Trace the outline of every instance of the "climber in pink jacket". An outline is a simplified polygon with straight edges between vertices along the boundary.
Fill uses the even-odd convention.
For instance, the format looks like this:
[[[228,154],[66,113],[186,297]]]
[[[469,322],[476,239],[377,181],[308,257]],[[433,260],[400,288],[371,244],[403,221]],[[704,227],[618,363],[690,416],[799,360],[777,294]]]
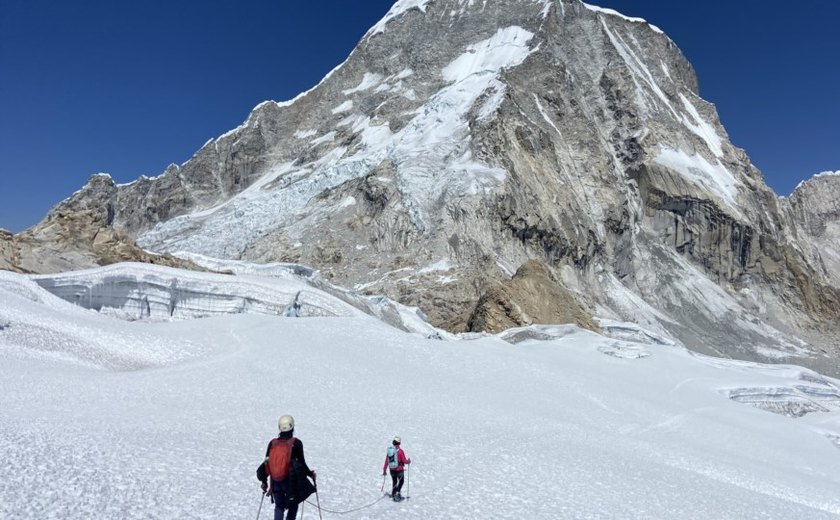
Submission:
[[[401,501],[402,497],[400,492],[404,482],[404,472],[405,466],[410,464],[411,460],[406,457],[405,453],[400,446],[401,440],[400,436],[395,436],[392,442],[392,446],[387,449],[385,460],[383,467],[383,476],[386,476],[386,469],[390,469],[390,473],[392,478],[392,491],[391,495],[394,501]]]

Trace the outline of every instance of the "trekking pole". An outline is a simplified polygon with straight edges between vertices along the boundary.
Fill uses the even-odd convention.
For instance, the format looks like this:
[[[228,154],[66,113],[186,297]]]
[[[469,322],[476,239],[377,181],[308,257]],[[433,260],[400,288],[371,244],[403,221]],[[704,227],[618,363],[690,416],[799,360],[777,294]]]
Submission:
[[[384,492],[384,488],[386,481],[386,476],[383,472],[383,484],[382,482],[381,492]]]
[[[265,492],[263,492],[259,507],[258,512],[256,519],[259,520],[259,515],[260,517],[261,510],[264,500],[265,496]]]
[[[321,520],[323,519],[321,509],[317,485],[315,487],[316,500],[319,513],[319,517]]]
[[[407,494],[406,499],[410,499],[410,464],[406,466],[406,476]]]

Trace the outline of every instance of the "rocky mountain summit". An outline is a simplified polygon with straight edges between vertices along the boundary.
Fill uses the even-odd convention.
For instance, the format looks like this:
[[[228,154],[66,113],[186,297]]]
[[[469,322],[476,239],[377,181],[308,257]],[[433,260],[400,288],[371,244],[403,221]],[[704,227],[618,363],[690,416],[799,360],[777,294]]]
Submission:
[[[695,72],[672,40],[647,22],[572,0],[400,0],[363,38],[348,58],[312,89],[289,101],[260,103],[241,126],[207,143],[185,164],[169,167],[162,175],[119,186],[105,175],[93,176],[84,188],[54,208],[40,224],[20,237],[0,236],[0,255],[10,264],[31,271],[85,266],[113,260],[95,245],[100,232],[129,256],[189,252],[217,258],[311,264],[331,281],[368,293],[381,293],[424,310],[433,324],[455,331],[493,330],[545,320],[570,321],[597,329],[595,318],[635,322],[701,352],[747,359],[794,362],[840,374],[840,272],[837,175],[821,175],[803,184],[790,198],[778,198],[743,151],[731,145],[713,105],[701,99]],[[43,252],[67,237],[50,229],[73,229],[69,222],[82,222],[95,231],[59,262],[45,262]]]
[[[840,171],[834,172],[823,172],[800,184],[789,198],[785,199],[788,211],[792,214],[791,219],[796,226],[797,242],[809,252],[812,264],[819,270],[822,275],[831,280],[834,286],[840,286]]]

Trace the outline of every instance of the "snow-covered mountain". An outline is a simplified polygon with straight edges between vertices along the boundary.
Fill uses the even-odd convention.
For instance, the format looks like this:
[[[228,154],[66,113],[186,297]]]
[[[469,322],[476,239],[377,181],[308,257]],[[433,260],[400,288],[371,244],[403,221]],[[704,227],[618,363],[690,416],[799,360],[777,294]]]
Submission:
[[[106,175],[95,175],[80,191],[54,208],[42,223],[21,235],[0,237],[0,253],[9,268],[41,272],[88,266],[136,256],[181,267],[180,251],[223,259],[307,264],[317,268],[325,279],[422,308],[433,324],[452,331],[500,328],[562,318],[597,330],[596,318],[634,322],[701,352],[753,360],[794,361],[839,375],[840,299],[836,253],[837,185],[828,175],[810,182],[832,185],[810,191],[808,183],[789,199],[777,198],[744,152],[730,143],[713,105],[701,99],[694,71],[672,40],[645,21],[571,0],[400,0],[363,38],[352,54],[317,86],[290,101],[260,103],[241,126],[207,143],[185,164],[168,168],[161,176],[118,186]],[[141,249],[177,255],[158,258]]]
[[[258,306],[302,290],[300,278],[279,267],[247,279],[225,275],[177,273],[183,290],[172,306],[149,303],[150,309],[173,308],[175,321],[127,321],[114,318],[142,308],[129,304],[142,282],[157,287],[174,274],[170,268],[135,264],[52,278],[53,283],[86,296],[108,298],[111,317],[60,300],[42,287],[49,280],[0,271],[0,518],[208,519],[255,517],[260,499],[255,473],[280,414],[293,413],[309,464],[318,472],[319,500],[326,518],[361,507],[344,518],[594,518],[628,519],[789,518],[827,519],[840,517],[838,460],[840,453],[840,381],[797,367],[732,361],[697,355],[630,324],[601,322],[605,337],[573,326],[532,326],[489,337],[440,340],[400,331],[328,294],[306,288],[301,318],[285,318]],[[405,492],[411,499],[398,505],[382,499],[380,471],[386,445],[396,432],[412,460]],[[242,314],[225,298],[241,290],[254,299]],[[317,518],[315,498],[304,506],[303,518]],[[213,315],[189,320],[191,312],[204,309]],[[267,500],[261,518],[272,517]]]

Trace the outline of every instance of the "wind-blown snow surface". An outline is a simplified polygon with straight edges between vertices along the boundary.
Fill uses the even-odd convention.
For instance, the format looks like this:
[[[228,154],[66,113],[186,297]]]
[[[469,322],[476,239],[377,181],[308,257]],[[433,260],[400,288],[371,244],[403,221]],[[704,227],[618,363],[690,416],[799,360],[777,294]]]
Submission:
[[[798,367],[756,365],[697,356],[626,324],[601,322],[610,339],[569,326],[521,328],[496,337],[440,342],[401,332],[361,313],[348,317],[287,318],[252,314],[228,315],[170,323],[121,321],[65,303],[23,276],[0,272],[0,518],[246,518],[255,516],[260,497],[254,474],[281,413],[293,413],[310,465],[318,471],[321,506],[338,512],[374,503],[344,518],[837,518],[840,514],[840,449],[840,383]],[[406,503],[379,502],[383,453],[393,434],[402,434],[411,465]],[[304,519],[316,516],[314,506],[305,505]]]

